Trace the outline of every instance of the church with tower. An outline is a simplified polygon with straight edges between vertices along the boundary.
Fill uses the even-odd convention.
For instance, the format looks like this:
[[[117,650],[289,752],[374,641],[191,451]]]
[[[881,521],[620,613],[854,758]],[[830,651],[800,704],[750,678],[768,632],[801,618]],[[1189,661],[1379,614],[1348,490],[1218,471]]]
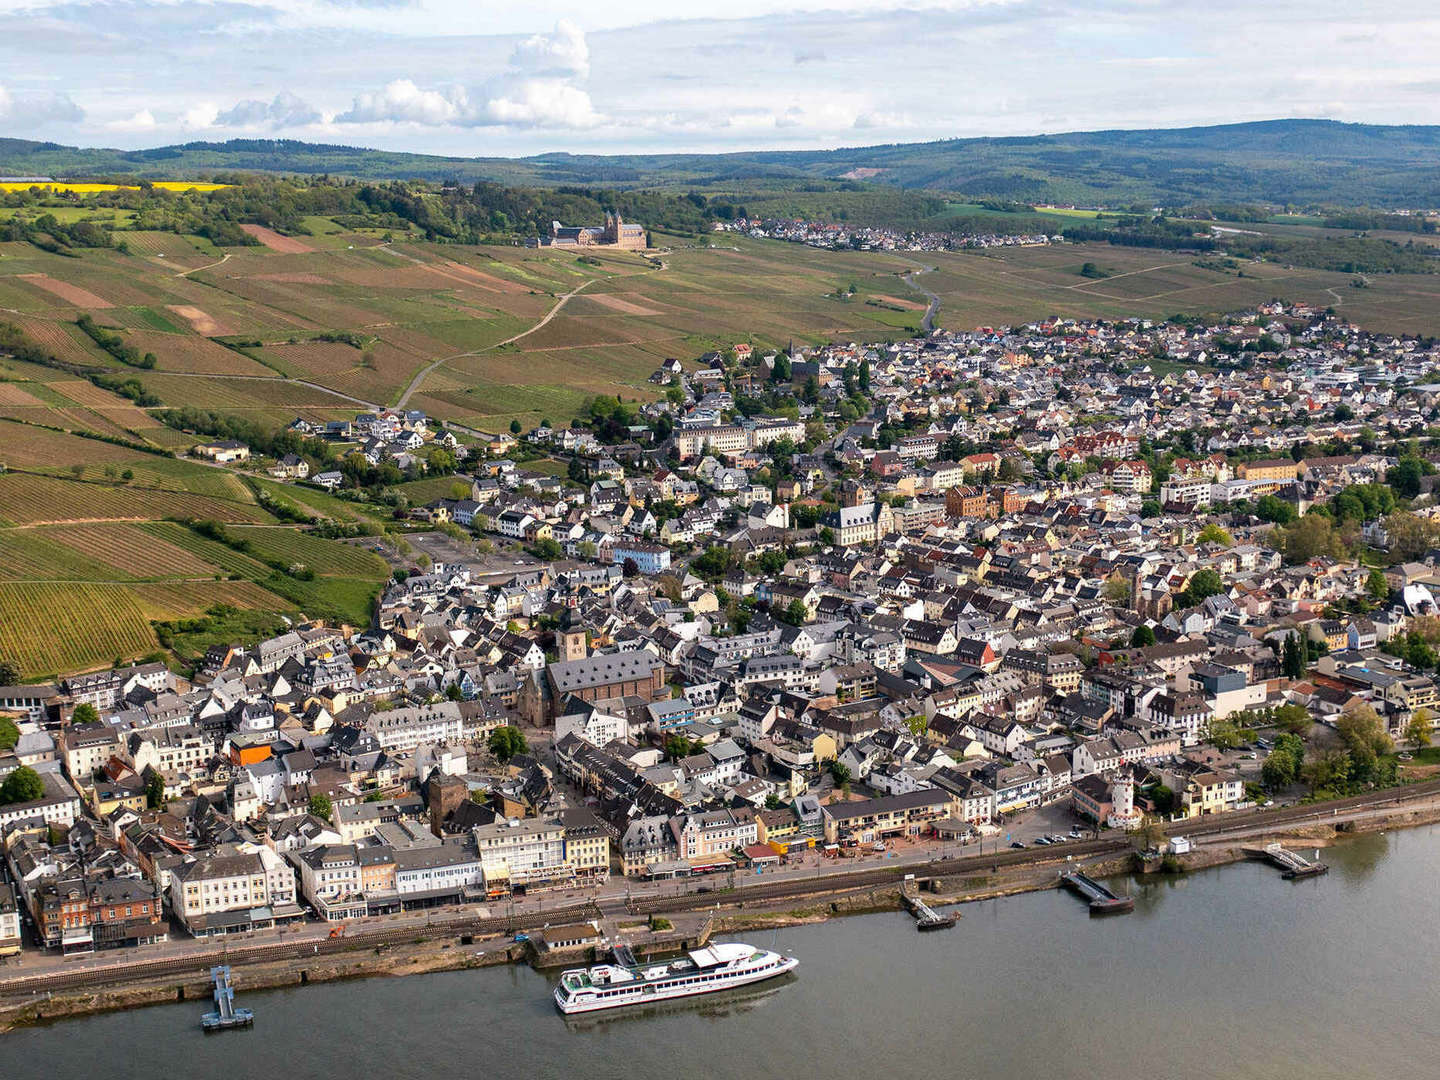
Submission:
[[[626,250],[644,250],[648,245],[645,226],[625,222],[619,212],[606,214],[603,226],[566,226],[553,220],[549,236],[538,236],[527,240],[527,247],[583,248],[588,247],[611,247]]]

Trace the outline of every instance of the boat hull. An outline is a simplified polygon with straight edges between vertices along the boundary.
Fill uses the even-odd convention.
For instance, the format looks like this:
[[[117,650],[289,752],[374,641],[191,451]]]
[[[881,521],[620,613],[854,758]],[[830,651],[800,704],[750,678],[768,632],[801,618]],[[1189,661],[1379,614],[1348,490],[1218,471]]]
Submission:
[[[747,974],[739,973],[725,981],[698,986],[676,986],[654,985],[651,992],[646,992],[646,987],[637,987],[634,993],[610,998],[586,1000],[565,999],[557,986],[553,996],[557,1007],[565,1016],[618,1009],[721,992],[759,983],[790,973],[799,965],[795,957],[785,957],[781,963],[773,967]]]

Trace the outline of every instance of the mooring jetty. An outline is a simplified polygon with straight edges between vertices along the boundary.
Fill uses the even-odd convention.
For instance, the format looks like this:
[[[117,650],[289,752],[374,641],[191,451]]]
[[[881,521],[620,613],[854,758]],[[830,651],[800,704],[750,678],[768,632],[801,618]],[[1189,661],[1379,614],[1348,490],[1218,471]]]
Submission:
[[[1317,860],[1308,859],[1301,855],[1286,848],[1276,841],[1263,847],[1246,847],[1242,849],[1248,858],[1266,860],[1281,869],[1283,878],[1294,879],[1321,875],[1328,872],[1328,865]]]
[[[907,909],[915,917],[918,930],[923,932],[950,928],[956,924],[957,918],[955,914],[938,912],[915,894],[911,887],[912,883],[907,882],[901,893],[901,899]]]
[[[213,996],[216,1006],[215,1010],[204,1014],[201,1019],[201,1026],[207,1032],[217,1031],[254,1025],[254,1012],[247,1008],[237,1008],[234,1003],[235,992],[228,964],[211,967],[210,975],[213,985]]]
[[[1117,914],[1131,912],[1134,907],[1134,899],[1130,896],[1120,896],[1114,893],[1106,886],[1077,870],[1061,874],[1061,879],[1064,884],[1087,900],[1092,914]]]

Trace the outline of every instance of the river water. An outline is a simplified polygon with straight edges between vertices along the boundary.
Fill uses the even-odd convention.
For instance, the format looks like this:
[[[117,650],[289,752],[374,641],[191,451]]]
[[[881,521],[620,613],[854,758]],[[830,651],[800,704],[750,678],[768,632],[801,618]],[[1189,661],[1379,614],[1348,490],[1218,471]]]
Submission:
[[[1121,1077],[1271,1080],[1433,1076],[1440,1072],[1440,959],[1429,939],[1440,911],[1440,826],[1361,837],[1325,851],[1329,876],[1292,883],[1264,864],[1240,864],[1155,883],[1118,882],[1138,897],[1134,915],[1091,919],[1080,899],[1056,890],[966,905],[955,929],[922,935],[898,912],[743,936],[800,957],[799,973],[780,983],[600,1020],[566,1021],[552,1008],[548,979],[527,968],[498,968],[245,993],[243,968],[236,971],[241,1003],[258,1014],[254,1029],[206,1036],[197,1027],[203,1003],[191,1002],[66,1021],[0,1036],[0,1078],[311,1078],[464,1076],[637,1078],[888,1077],[1018,1078]]]

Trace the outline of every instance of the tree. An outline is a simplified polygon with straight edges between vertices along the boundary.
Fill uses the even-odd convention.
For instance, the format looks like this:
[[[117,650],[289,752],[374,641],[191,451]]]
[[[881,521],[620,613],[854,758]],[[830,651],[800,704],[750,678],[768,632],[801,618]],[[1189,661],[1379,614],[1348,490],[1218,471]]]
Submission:
[[[1348,754],[1338,749],[1332,749],[1315,754],[1307,760],[1302,770],[1302,777],[1311,787],[1316,794],[1327,794],[1347,790],[1351,779],[1351,760]]]
[[[1155,808],[1156,814],[1167,815],[1174,811],[1176,801],[1174,792],[1170,787],[1164,784],[1157,784],[1149,791],[1149,797]]]
[[[1435,471],[1433,466],[1413,454],[1402,457],[1397,464],[1386,473],[1386,481],[1401,498],[1414,498],[1420,493],[1421,481],[1423,477]]]
[[[519,435],[523,429],[518,419],[512,419],[509,428],[510,432],[515,435]]]
[[[1366,588],[1367,594],[1377,601],[1383,600],[1389,595],[1390,587],[1383,571],[1378,568],[1373,568],[1367,577]]]
[[[1292,503],[1272,495],[1264,495],[1259,498],[1255,505],[1256,515],[1263,521],[1270,523],[1283,525],[1293,522],[1296,517],[1296,509]]]
[[[920,739],[925,737],[929,729],[929,724],[926,718],[923,714],[917,714],[906,719],[905,723],[907,728],[914,737]]]
[[[309,798],[308,809],[310,814],[327,822],[331,820],[333,809],[331,799],[323,793],[316,793]]]
[[[1420,670],[1426,670],[1434,667],[1437,662],[1437,655],[1435,651],[1421,634],[1411,630],[1406,633],[1401,650],[1401,654],[1407,663]]]
[[[633,557],[626,557],[622,563],[622,573],[625,578],[633,578],[639,575],[640,571],[638,564]]]
[[[16,724],[8,717],[0,716],[0,751],[8,751],[14,748],[18,741],[20,733]]]
[[[708,581],[717,581],[725,576],[733,562],[733,553],[727,548],[719,546],[711,546],[691,562],[690,568],[693,573]]]
[[[1385,485],[1375,484],[1357,484],[1347,486],[1330,501],[1329,508],[1332,516],[1338,521],[1350,521],[1361,522],[1373,520],[1389,514],[1397,508],[1393,490]]]
[[[664,754],[670,761],[675,762],[699,752],[703,745],[697,740],[693,740],[682,734],[672,734],[665,737],[662,746]]]
[[[28,766],[21,766],[10,773],[0,785],[0,805],[22,802],[31,802],[44,796],[44,785],[38,773]]]
[[[1367,705],[1358,705],[1340,715],[1334,727],[1354,760],[1358,754],[1361,760],[1370,760],[1393,750],[1393,743],[1386,730],[1384,722],[1373,708]]]
[[[868,391],[871,384],[871,367],[868,359],[862,358],[859,369],[859,374],[858,378],[859,386],[862,391]]]
[[[446,699],[450,701],[459,701],[463,699],[463,691],[459,683],[452,683],[446,688],[445,695]]]
[[[1150,499],[1142,501],[1139,513],[1142,519],[1150,519],[1159,517],[1162,511],[1162,507],[1158,500]]]
[[[1274,790],[1292,785],[1299,779],[1304,761],[1304,744],[1298,735],[1286,733],[1277,736],[1274,746],[1262,767],[1262,779],[1267,788]]]
[[[847,791],[852,778],[851,769],[837,759],[831,759],[828,763],[828,771],[836,787]]]
[[[1149,625],[1141,624],[1133,630],[1130,640],[1131,648],[1146,647],[1156,644],[1156,638],[1153,630]]]
[[[1293,565],[1303,563],[1320,556],[1341,557],[1345,554],[1345,545],[1330,516],[1312,512],[1298,518],[1288,526],[1277,526],[1271,531],[1270,540],[1271,546],[1281,552],[1286,562]]]
[[[1117,570],[1106,579],[1102,589],[1104,598],[1111,604],[1117,606],[1126,606],[1130,603],[1132,590],[1130,581]]]
[[[1186,588],[1177,600],[1181,607],[1200,603],[1209,597],[1223,593],[1225,589],[1224,583],[1218,572],[1209,568],[1204,568],[1192,576]]]
[[[1415,710],[1405,728],[1405,737],[1408,742],[1417,747],[1429,746],[1432,740],[1431,734],[1432,728],[1432,715],[1428,709],[1421,707]]]
[[[1420,557],[1440,540],[1440,526],[1435,521],[1407,511],[1398,511],[1385,518],[1384,527],[1389,540],[1388,549],[1391,558],[1396,561],[1408,561]]]
[[[165,785],[163,776],[157,771],[152,771],[151,775],[145,786],[146,806],[150,809],[162,809],[166,806]]]
[[[1282,672],[1287,678],[1296,679],[1304,677],[1307,665],[1303,646],[1297,633],[1291,632],[1285,639],[1282,654]]]
[[[1240,729],[1232,722],[1227,719],[1216,719],[1211,722],[1209,728],[1208,739],[1213,746],[1220,750],[1225,751],[1233,749],[1242,741]]]
[[[488,738],[487,746],[490,751],[503,765],[517,755],[528,752],[528,743],[522,731],[510,724],[493,729]]]
[[[1312,725],[1312,719],[1308,711],[1304,706],[1293,704],[1288,704],[1279,707],[1275,710],[1274,717],[1275,723],[1287,733],[1298,736],[1302,736],[1308,733]]]
[[[0,659],[0,685],[5,685],[7,686],[16,684],[20,681],[21,673],[16,665],[8,661]]]
[[[1227,548],[1233,546],[1234,538],[1229,532],[1217,523],[1212,522],[1205,525],[1196,538],[1199,543],[1216,543]]]
[[[783,611],[774,613],[777,619],[793,626],[801,626],[807,621],[808,611],[803,601],[797,599],[791,601]]]
[[[98,723],[101,719],[98,711],[92,704],[83,703],[76,707],[72,715],[72,723],[76,725],[86,725]]]

